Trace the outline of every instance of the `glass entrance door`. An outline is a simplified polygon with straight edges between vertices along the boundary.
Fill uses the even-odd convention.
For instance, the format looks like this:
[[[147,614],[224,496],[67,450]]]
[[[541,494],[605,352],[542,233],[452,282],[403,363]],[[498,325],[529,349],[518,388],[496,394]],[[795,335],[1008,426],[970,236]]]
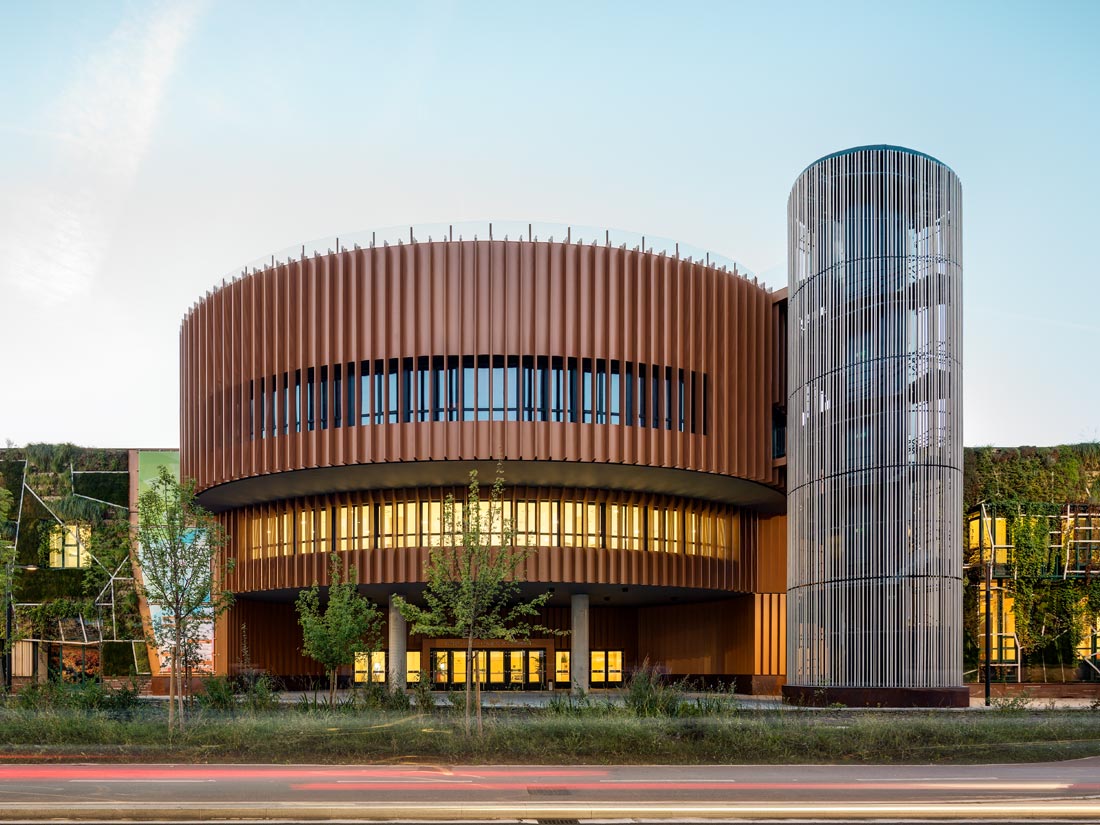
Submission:
[[[465,684],[467,669],[471,668],[472,681],[479,678],[483,689],[540,689],[545,686],[546,670],[545,653],[544,649],[480,649],[475,651],[469,663],[466,650],[433,648],[430,654],[432,683],[438,688],[460,687]]]

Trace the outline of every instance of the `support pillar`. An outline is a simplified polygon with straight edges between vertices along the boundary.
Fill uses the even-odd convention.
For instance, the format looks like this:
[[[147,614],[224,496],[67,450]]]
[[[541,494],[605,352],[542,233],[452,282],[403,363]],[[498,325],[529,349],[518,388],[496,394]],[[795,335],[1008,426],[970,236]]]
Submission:
[[[570,678],[573,688],[588,692],[590,685],[589,619],[589,596],[585,594],[576,594],[571,596],[571,623]]]
[[[388,640],[387,671],[389,684],[391,689],[404,691],[407,684],[407,630],[406,621],[394,603],[394,594],[389,596],[388,619]]]

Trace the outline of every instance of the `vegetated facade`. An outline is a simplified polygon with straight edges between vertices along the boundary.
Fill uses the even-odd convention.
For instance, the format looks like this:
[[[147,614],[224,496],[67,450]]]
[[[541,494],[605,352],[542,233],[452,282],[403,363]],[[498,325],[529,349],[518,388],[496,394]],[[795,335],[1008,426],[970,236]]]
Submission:
[[[988,660],[994,681],[1035,681],[1100,680],[1100,444],[1082,444],[1045,448],[980,448],[968,450],[966,490],[967,506],[967,666],[981,679]],[[989,657],[985,650],[988,631]]]
[[[13,643],[4,664],[10,663],[13,686],[50,678],[75,682],[89,678],[123,678],[151,673],[141,601],[137,591],[130,544],[130,520],[137,480],[138,451],[86,449],[67,444],[31,444],[25,448],[0,449],[0,485],[11,492],[14,504],[5,533],[16,544],[11,588]],[[9,594],[3,593],[6,608]]]
[[[507,238],[483,225],[480,240],[447,229],[440,239],[338,244],[337,250],[279,259],[221,285],[188,312],[181,329],[182,474],[197,479],[200,502],[223,518],[235,564],[227,585],[237,597],[215,633],[215,668],[229,674],[246,662],[295,683],[321,676],[319,667],[301,655],[293,596],[316,581],[326,585],[330,552],[357,568],[361,591],[385,605],[394,596],[418,599],[429,549],[456,540],[442,518],[447,494],[461,502],[470,469],[489,482],[499,461],[507,482],[503,514],[532,552],[521,572],[526,593],[554,593],[538,623],[559,633],[512,645],[488,638],[477,642],[486,687],[613,686],[646,660],[672,675],[735,683],[742,690],[775,692],[785,679],[784,354],[785,298],[711,258],[613,241],[603,230],[586,241],[563,227],[555,240],[526,229]],[[422,677],[441,688],[463,682],[469,666],[462,639],[410,637],[398,613],[389,610],[386,650],[360,659],[352,678],[405,684]]]

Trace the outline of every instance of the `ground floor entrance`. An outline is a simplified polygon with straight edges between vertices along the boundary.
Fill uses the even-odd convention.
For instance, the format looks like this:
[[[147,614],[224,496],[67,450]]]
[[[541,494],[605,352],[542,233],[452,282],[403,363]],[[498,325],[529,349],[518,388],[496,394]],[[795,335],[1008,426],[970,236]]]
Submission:
[[[469,669],[472,682],[480,681],[482,688],[488,690],[536,690],[567,687],[571,685],[570,651],[549,649],[545,647],[518,647],[508,648],[476,647],[471,657],[466,649],[437,643],[427,643],[427,658],[419,651],[407,651],[406,656],[406,678],[409,686],[425,679],[436,689],[462,688],[465,684]],[[616,687],[624,681],[624,650],[592,650],[590,654],[590,687]],[[387,681],[388,651],[379,651],[356,655],[353,682],[358,683],[383,683]]]
[[[468,676],[483,689],[518,691],[615,688],[626,684],[636,672],[644,670],[669,681],[684,680],[702,687],[732,686],[744,693],[777,693],[784,680],[782,643],[785,633],[783,597],[779,594],[744,594],[707,602],[618,606],[608,602],[616,596],[601,596],[599,605],[586,604],[574,593],[568,603],[548,605],[541,610],[536,622],[550,632],[527,640],[474,639],[472,655],[467,653],[467,639],[452,637],[429,637],[412,633],[397,610],[389,604],[380,636],[381,651],[359,653],[352,666],[340,672],[341,683],[412,685],[428,683],[433,690],[462,689]],[[326,677],[319,664],[302,654],[301,631],[293,603],[241,598],[222,616],[215,644],[221,674],[233,675],[245,666],[271,674],[290,690],[310,685]],[[248,649],[241,645],[247,627]]]

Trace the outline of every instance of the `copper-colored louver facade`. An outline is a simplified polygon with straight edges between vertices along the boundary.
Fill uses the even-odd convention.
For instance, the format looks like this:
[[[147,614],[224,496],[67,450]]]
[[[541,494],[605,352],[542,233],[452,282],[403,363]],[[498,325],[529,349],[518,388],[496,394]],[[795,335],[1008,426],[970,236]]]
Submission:
[[[601,611],[626,610],[607,643],[624,652],[627,669],[646,657],[691,675],[736,677],[755,689],[773,689],[783,682],[785,469],[774,428],[783,420],[785,301],[752,280],[698,261],[622,247],[539,241],[466,240],[352,248],[275,265],[221,285],[188,312],[181,330],[181,472],[197,481],[201,501],[223,515],[237,564],[229,583],[239,603],[220,624],[216,654],[219,670],[231,671],[239,657],[239,624],[247,623],[251,658],[296,676],[314,672],[296,653],[291,594],[326,579],[326,551],[342,552],[356,566],[368,595],[417,594],[431,533],[431,509],[447,489],[460,489],[470,469],[503,462],[509,498],[517,508],[553,503],[552,539],[535,537],[525,576],[531,586],[554,587],[559,597],[586,592]],[[638,530],[627,541],[607,525],[622,512]],[[384,521],[408,512],[423,520],[413,532]],[[367,527],[349,528],[347,505],[357,507]],[[587,526],[566,537],[565,518],[571,514]],[[412,639],[427,656],[434,641]]]

